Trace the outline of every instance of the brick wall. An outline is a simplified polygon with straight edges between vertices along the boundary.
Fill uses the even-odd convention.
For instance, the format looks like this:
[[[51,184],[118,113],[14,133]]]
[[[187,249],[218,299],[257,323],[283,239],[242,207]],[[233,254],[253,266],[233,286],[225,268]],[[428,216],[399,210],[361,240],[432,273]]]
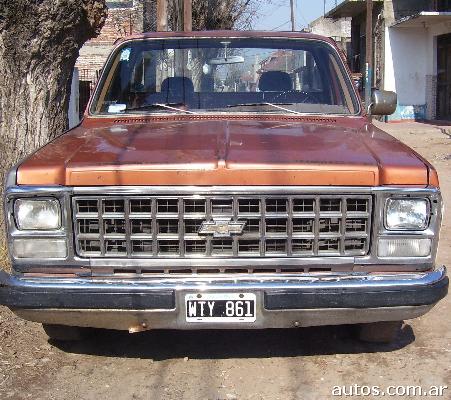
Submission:
[[[142,5],[136,1],[134,2],[127,2],[127,7],[117,7],[115,8],[109,7],[108,12],[108,16],[104,26],[100,34],[97,38],[92,39],[89,43],[94,44],[104,44],[111,45],[119,38],[129,35],[143,32],[142,23],[143,25]]]
[[[152,3],[152,0],[117,0],[113,1],[106,1],[108,8],[108,15],[104,25],[98,37],[87,42],[80,51],[75,67],[78,71],[79,79],[79,106],[80,114],[83,114],[94,86],[99,74],[117,39],[134,34],[138,34],[143,32],[144,18],[144,9],[149,10],[148,3]],[[146,7],[142,6],[145,2]],[[146,21],[150,18],[148,15]]]
[[[436,113],[437,109],[437,75],[426,75],[426,119],[433,120],[437,117]]]
[[[108,11],[108,15],[105,23],[99,36],[87,42],[80,51],[80,55],[77,61],[76,66],[80,74],[80,80],[96,80],[97,73],[103,66],[116,40],[126,36],[143,32],[143,8],[142,1],[136,0],[118,0],[114,1],[107,1]]]

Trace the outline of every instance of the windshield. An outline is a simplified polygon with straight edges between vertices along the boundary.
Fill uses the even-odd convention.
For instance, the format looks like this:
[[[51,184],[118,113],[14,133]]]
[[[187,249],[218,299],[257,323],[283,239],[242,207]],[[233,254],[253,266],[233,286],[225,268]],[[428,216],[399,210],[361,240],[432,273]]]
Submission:
[[[95,96],[91,110],[91,114],[158,113],[175,113],[198,114],[216,112],[239,113],[351,114],[358,113],[358,103],[338,53],[328,44],[318,40],[298,39],[271,39],[265,38],[245,39],[207,38],[203,39],[150,39],[127,42],[119,48],[110,60]]]

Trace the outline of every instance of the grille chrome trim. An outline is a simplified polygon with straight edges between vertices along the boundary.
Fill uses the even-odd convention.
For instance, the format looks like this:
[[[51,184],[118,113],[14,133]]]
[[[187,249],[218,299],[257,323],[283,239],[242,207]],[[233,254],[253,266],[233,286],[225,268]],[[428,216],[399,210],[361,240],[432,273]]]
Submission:
[[[369,254],[372,220],[373,200],[370,194],[356,194],[334,195],[327,193],[323,194],[225,195],[166,195],[151,196],[135,195],[81,195],[72,197],[73,222],[76,253],[82,258],[100,259],[111,258],[172,258],[176,259],[195,258],[257,258],[280,257],[289,258],[346,257],[363,256]],[[197,225],[230,218],[232,224],[253,221],[250,229],[227,238],[198,235]],[[87,233],[79,228],[90,224],[95,227],[97,221],[99,230]],[[347,229],[351,226],[364,227],[364,229]],[[99,247],[101,251],[92,251]],[[93,204],[97,204],[96,211]]]

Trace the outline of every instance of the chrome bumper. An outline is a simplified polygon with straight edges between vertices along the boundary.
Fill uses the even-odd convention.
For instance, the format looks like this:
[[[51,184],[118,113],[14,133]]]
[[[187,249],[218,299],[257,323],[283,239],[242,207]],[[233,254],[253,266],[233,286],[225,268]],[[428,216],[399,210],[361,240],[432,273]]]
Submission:
[[[7,306],[20,316],[35,322],[137,331],[146,329],[259,328],[280,328],[300,326],[329,325],[412,319],[426,313],[447,294],[449,284],[445,267],[433,271],[421,273],[378,274],[358,273],[296,275],[246,275],[173,277],[135,280],[131,279],[57,278],[26,278],[12,276],[0,271],[0,304]],[[257,298],[257,321],[253,323],[188,323],[185,319],[185,294],[200,292],[246,292],[255,293]]]

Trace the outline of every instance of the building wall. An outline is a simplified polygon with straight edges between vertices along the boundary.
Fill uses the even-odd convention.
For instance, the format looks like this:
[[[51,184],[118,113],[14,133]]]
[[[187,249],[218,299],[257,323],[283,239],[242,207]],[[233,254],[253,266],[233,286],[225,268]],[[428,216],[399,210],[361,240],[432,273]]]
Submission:
[[[385,58],[384,89],[396,91],[398,95],[398,107],[396,113],[388,118],[391,120],[416,119],[426,119],[431,120],[436,118],[437,84],[437,36],[451,32],[451,23],[441,23],[430,27],[406,28],[393,26],[386,28],[385,43]]]
[[[351,61],[350,57],[351,51],[351,18],[345,18],[335,19],[321,17],[309,24],[309,30],[311,33],[333,38],[337,43],[341,50],[343,51],[347,58],[349,64]]]
[[[351,38],[351,19],[347,18],[335,19],[321,17],[309,24],[309,28],[312,33],[322,35],[329,37],[334,37]]]
[[[426,76],[431,74],[431,66],[432,62],[428,58],[428,36],[423,29],[397,28],[386,28],[385,53],[385,73],[384,86],[385,90],[389,90],[397,92],[398,96],[398,110],[390,119],[425,119],[426,95]]]

